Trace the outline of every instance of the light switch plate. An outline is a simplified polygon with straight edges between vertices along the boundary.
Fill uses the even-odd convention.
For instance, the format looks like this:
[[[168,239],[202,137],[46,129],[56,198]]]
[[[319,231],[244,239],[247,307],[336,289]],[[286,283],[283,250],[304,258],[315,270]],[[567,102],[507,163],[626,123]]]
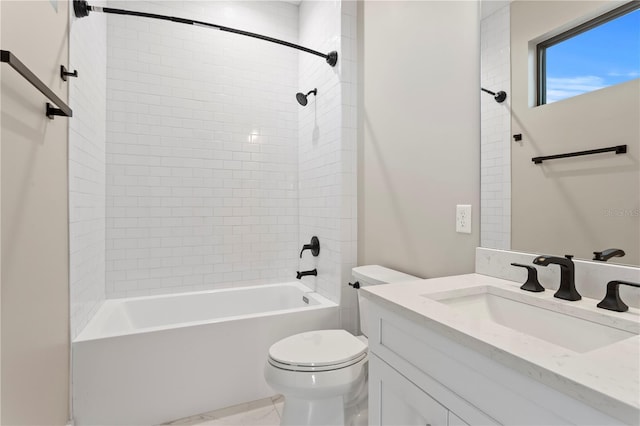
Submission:
[[[460,233],[464,233],[471,234],[471,205],[457,205],[456,212],[456,232]]]

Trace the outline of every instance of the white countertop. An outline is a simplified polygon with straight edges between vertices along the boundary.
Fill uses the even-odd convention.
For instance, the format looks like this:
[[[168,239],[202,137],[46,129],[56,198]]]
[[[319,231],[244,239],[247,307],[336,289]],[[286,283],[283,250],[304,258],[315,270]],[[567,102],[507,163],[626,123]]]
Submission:
[[[463,275],[360,288],[364,297],[414,322],[433,330],[502,364],[520,372],[628,424],[639,424],[640,415],[640,310],[632,308],[623,313],[613,312],[595,307],[599,300],[585,298],[571,302],[553,298],[554,291],[539,293],[526,292],[519,289],[519,283],[477,274]],[[427,296],[445,291],[479,288],[484,286],[499,287],[513,292],[516,298],[521,294],[529,299],[536,298],[542,303],[558,302],[558,311],[620,328],[624,328],[637,335],[582,354],[489,321],[474,321],[468,316]]]

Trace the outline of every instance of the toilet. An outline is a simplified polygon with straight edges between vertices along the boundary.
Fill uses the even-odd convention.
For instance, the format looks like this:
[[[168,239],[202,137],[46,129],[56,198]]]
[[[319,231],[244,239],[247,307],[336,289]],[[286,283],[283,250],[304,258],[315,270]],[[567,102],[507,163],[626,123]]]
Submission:
[[[310,426],[345,425],[352,426],[367,425],[368,377],[367,316],[367,300],[358,295],[359,315],[360,325],[363,335],[357,337],[344,330],[320,330],[301,333],[282,339],[270,347],[265,368],[265,380],[277,392],[284,396],[284,408],[280,426],[306,425]],[[377,265],[368,265],[352,268],[352,275],[360,287],[395,282],[415,280],[419,278]]]

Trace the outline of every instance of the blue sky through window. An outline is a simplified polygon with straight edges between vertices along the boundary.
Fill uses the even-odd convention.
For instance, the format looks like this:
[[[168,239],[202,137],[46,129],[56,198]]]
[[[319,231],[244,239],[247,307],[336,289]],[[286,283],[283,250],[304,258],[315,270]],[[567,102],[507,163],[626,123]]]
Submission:
[[[547,94],[546,103],[550,103],[567,98],[627,81],[640,77],[640,8],[550,47],[546,48],[546,84]]]

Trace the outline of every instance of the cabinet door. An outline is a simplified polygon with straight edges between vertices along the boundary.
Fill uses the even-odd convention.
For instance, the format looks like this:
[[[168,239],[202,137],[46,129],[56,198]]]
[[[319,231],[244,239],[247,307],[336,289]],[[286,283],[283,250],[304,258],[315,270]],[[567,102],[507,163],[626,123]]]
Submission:
[[[374,355],[370,354],[369,400],[371,425],[382,426],[413,425],[446,426],[448,419],[448,410],[441,405],[413,383]]]

